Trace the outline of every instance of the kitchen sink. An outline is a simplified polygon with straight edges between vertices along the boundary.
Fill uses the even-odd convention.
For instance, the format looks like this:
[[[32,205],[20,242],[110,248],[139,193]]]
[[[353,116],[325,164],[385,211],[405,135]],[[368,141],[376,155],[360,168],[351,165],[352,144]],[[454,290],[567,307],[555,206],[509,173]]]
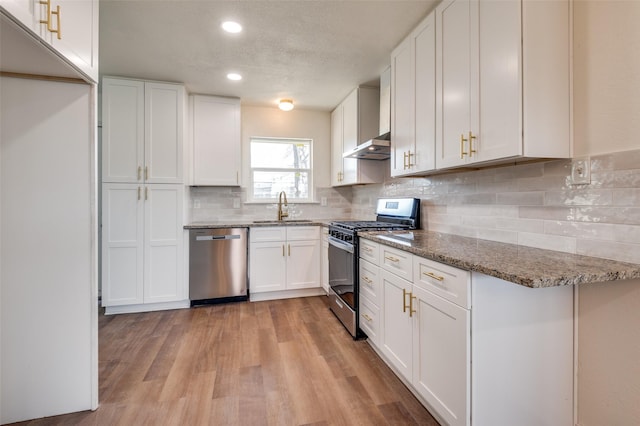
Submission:
[[[291,220],[280,220],[282,221],[274,220],[254,220],[253,223],[258,224],[269,224],[271,223],[276,224],[297,223],[310,223],[314,221],[307,219],[293,219]]]

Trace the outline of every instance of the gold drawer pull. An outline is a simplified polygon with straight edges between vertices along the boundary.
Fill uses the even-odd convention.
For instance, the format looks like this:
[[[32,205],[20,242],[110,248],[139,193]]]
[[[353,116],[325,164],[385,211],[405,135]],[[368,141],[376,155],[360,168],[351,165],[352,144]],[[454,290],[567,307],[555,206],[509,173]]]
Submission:
[[[406,301],[406,296],[412,294],[403,289],[403,313],[405,313],[407,308]]]
[[[464,144],[469,140],[464,137],[464,134],[461,134],[460,143],[460,158],[463,159],[465,155],[469,155],[468,154],[465,150],[464,152]]]
[[[364,246],[363,245],[363,250],[369,253],[371,253],[373,251],[370,247]]]
[[[409,315],[411,318],[413,314],[417,312],[413,308],[413,300],[418,298],[415,295],[414,297],[411,291],[409,294]]]
[[[428,276],[439,281],[443,281],[445,277],[436,275],[434,273],[430,272],[423,272],[423,276],[424,275]]]
[[[371,284],[374,282],[366,276],[363,276],[362,278],[366,283]]]
[[[386,259],[392,262],[399,262],[400,259],[396,258],[392,256],[385,256],[385,260]]]
[[[362,317],[369,322],[373,321],[371,320],[373,319],[366,314],[362,314]]]

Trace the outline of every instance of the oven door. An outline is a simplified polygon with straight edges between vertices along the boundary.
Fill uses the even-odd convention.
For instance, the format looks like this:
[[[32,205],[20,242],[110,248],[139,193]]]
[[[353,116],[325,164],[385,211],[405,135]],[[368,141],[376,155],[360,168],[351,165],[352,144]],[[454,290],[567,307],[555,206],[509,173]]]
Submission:
[[[355,337],[357,328],[356,319],[355,268],[354,245],[329,236],[329,264],[330,308],[351,334]]]

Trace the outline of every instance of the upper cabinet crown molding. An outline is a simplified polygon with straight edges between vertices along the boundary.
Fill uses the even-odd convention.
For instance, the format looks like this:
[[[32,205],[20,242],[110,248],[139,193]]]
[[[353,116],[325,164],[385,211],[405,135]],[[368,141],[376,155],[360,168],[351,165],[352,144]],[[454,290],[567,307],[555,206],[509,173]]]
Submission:
[[[148,82],[137,80],[105,77],[102,81],[102,182],[139,183],[183,183],[183,168],[185,97],[185,91],[182,85],[170,83]]]
[[[525,158],[566,158],[572,156],[571,102],[571,9],[569,0],[549,2],[522,1],[504,2],[457,0],[445,0],[435,8],[436,41],[436,168],[441,169],[472,164],[491,164]]]
[[[67,78],[71,75],[93,83],[98,83],[98,52],[99,0],[47,0],[42,2],[29,0],[0,0],[0,13],[4,25],[11,21],[22,29],[23,37],[44,42],[45,43],[31,43],[32,48],[19,54],[3,55],[3,71],[9,70],[16,73],[41,75]],[[52,57],[65,65],[61,67],[50,67],[42,60],[50,60]],[[42,55],[42,50],[49,50],[50,55]]]

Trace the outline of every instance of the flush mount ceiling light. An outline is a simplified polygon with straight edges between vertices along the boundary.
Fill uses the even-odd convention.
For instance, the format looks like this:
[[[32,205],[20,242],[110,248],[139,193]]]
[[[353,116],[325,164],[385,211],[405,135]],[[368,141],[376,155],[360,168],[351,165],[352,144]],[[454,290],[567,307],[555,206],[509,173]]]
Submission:
[[[231,33],[238,33],[242,31],[242,27],[239,23],[232,21],[224,21],[221,26],[226,32]]]
[[[240,74],[236,73],[228,73],[227,76],[228,79],[234,81],[238,81],[242,79],[242,77]]]
[[[291,111],[294,107],[293,101],[290,99],[281,99],[279,102],[279,108],[284,111]]]

